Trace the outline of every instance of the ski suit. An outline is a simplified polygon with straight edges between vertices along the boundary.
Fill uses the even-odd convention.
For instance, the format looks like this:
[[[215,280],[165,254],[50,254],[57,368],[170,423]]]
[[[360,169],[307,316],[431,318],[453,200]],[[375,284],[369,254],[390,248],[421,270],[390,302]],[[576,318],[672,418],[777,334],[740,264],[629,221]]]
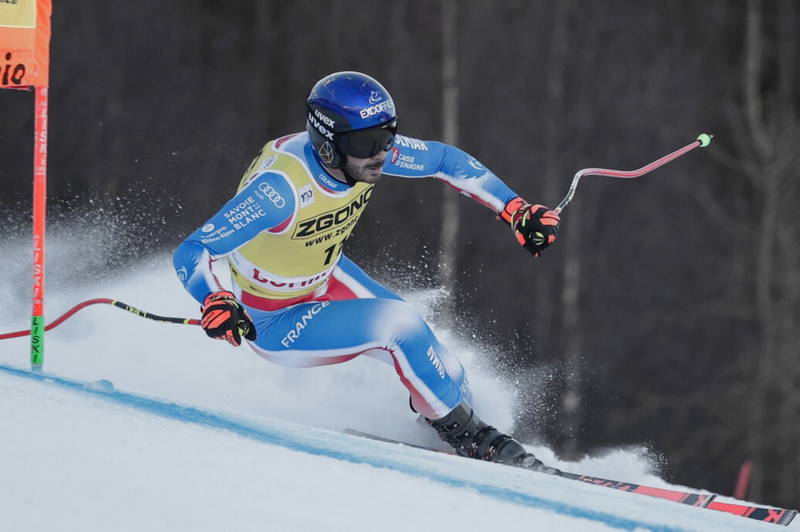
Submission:
[[[212,271],[212,261],[227,259],[232,278],[233,291],[252,319],[259,337],[249,345],[263,358],[286,367],[308,367],[341,363],[363,354],[391,364],[410,393],[413,408],[430,420],[443,418],[470,395],[465,372],[458,359],[439,341],[416,310],[366,274],[342,253],[343,243],[352,232],[372,194],[373,185],[359,182],[352,187],[331,177],[314,156],[308,133],[302,132],[268,142],[241,179],[238,193],[216,214],[181,243],[174,254],[174,265],[179,278],[191,295],[201,304],[208,294],[224,289]],[[423,141],[397,135],[382,170],[383,175],[405,178],[438,178],[498,213],[516,194],[477,160],[457,148],[433,141]]]

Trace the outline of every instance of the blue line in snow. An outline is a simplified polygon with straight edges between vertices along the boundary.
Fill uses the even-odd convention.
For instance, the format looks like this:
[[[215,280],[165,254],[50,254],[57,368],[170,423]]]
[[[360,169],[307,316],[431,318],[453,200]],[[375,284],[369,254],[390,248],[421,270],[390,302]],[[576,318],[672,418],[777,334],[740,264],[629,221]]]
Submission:
[[[221,414],[116,390],[110,382],[102,380],[94,383],[81,382],[46,373],[28,371],[0,364],[0,371],[13,375],[55,385],[72,390],[100,397],[113,402],[166,418],[229,431],[244,437],[265,443],[284,447],[293,450],[359,464],[365,464],[432,480],[442,484],[469,489],[502,501],[543,509],[570,516],[599,522],[623,530],[646,530],[654,532],[686,532],[685,529],[664,525],[656,525],[584,508],[557,501],[544,499],[528,494],[479,482],[473,479],[466,479],[426,470],[408,463],[349,452],[327,446],[324,441],[316,441],[275,427],[263,426]]]

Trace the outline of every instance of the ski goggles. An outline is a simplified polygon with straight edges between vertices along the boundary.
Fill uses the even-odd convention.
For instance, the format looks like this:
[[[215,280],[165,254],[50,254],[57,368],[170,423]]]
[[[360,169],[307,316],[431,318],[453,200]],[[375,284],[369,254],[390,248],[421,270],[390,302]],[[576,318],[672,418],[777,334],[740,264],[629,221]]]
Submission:
[[[339,151],[344,155],[361,159],[367,159],[372,157],[383,151],[387,151],[392,147],[397,130],[397,121],[396,119],[388,123],[366,129],[349,131],[341,135],[338,144]]]

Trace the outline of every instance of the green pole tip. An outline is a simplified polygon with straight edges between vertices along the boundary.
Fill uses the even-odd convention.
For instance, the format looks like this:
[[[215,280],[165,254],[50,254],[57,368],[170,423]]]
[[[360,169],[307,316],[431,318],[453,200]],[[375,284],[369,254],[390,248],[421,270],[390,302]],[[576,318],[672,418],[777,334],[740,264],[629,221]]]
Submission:
[[[699,141],[701,147],[707,147],[711,142],[712,137],[713,139],[713,135],[709,135],[704,133],[698,136],[697,141]]]

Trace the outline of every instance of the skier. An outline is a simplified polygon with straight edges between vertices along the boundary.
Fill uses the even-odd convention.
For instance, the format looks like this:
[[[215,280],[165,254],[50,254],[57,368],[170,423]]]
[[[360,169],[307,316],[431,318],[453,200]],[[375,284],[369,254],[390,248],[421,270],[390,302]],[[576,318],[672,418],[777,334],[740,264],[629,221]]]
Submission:
[[[242,177],[237,194],[222,209],[179,245],[174,256],[174,268],[187,291],[202,305],[202,326],[208,336],[239,346],[243,337],[262,358],[287,367],[308,367],[341,363],[363,355],[391,364],[410,394],[410,404],[459,454],[558,475],[558,471],[545,466],[514,439],[480,420],[474,411],[465,371],[456,356],[441,344],[418,312],[395,294],[369,277],[343,253],[343,246],[370,199],[375,183],[384,175],[403,178],[438,178],[497,213],[512,229],[519,243],[536,256],[554,242],[559,229],[559,216],[545,207],[527,203],[477,160],[457,148],[433,141],[423,141],[397,134],[398,117],[391,95],[375,79],[358,72],[337,72],[317,81],[307,97],[306,131],[285,136],[267,143]],[[229,262],[233,291],[226,291],[212,271],[211,262],[224,258]]]

